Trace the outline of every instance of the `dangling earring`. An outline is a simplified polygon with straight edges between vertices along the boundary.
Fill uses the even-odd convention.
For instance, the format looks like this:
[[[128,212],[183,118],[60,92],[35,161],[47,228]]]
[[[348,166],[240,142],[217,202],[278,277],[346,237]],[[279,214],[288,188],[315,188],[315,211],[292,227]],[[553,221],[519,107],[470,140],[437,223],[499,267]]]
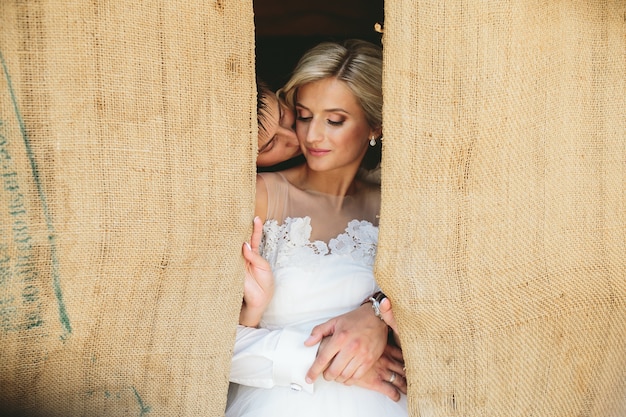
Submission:
[[[375,136],[372,136],[369,142],[370,146],[372,147],[376,146],[376,140]]]

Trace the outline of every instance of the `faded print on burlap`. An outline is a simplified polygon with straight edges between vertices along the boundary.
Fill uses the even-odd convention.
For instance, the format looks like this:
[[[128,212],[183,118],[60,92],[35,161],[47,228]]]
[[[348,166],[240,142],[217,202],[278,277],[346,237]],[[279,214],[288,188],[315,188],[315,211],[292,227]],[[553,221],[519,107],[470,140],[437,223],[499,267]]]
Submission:
[[[249,237],[254,200],[254,141],[256,137],[253,18],[251,1],[206,2],[198,1],[97,2],[42,0],[0,2],[0,407],[2,416],[223,416],[230,361],[241,296],[241,243]]]

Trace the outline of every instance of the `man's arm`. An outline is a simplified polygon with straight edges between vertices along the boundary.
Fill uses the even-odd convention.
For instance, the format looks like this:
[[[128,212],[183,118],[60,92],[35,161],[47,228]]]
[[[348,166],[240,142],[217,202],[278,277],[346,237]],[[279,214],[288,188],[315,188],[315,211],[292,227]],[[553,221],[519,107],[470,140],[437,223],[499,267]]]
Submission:
[[[263,388],[271,388],[275,386],[296,386],[304,391],[313,392],[314,386],[306,382],[304,378],[307,369],[313,361],[318,347],[305,347],[302,342],[308,333],[302,329],[291,327],[273,330],[247,327],[239,325],[237,329],[237,333],[232,360],[229,381],[244,385]]]

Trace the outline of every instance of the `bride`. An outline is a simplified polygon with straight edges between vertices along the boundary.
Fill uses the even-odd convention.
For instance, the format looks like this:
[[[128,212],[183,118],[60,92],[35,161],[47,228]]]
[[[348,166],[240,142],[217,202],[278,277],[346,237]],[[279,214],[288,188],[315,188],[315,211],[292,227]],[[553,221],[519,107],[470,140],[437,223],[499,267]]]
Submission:
[[[296,133],[306,163],[281,172],[261,173],[257,178],[255,230],[250,245],[243,250],[247,265],[244,298],[230,374],[231,385],[226,413],[228,417],[259,416],[322,416],[327,417],[408,416],[404,394],[395,402],[382,392],[369,389],[375,381],[406,389],[402,363],[388,349],[370,369],[360,369],[361,364],[358,360],[347,361],[346,372],[361,377],[331,380],[312,378],[309,370],[326,339],[314,344],[309,337],[314,328],[330,319],[359,308],[367,300],[378,303],[372,296],[377,290],[373,269],[377,246],[380,187],[358,180],[357,174],[367,154],[379,152],[382,127],[382,53],[380,48],[368,42],[352,40],[343,44],[323,43],[308,51],[299,62],[291,78],[279,93],[296,113]]]

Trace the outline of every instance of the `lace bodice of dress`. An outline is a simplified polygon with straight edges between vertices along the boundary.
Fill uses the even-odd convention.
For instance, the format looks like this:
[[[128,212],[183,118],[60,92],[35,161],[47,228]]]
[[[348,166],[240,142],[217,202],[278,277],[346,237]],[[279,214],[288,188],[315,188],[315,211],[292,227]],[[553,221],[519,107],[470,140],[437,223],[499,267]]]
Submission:
[[[378,233],[378,214],[380,206],[380,195],[379,188],[370,184],[359,183],[354,194],[345,196],[337,196],[296,188],[280,173],[260,173],[268,191],[268,212],[264,230],[263,253],[272,265],[281,265],[289,258],[297,259],[301,262],[312,261],[313,256],[341,254],[363,259],[366,264],[373,264]]]
[[[259,252],[270,262],[275,278],[275,294],[262,319],[262,327],[273,328],[316,322],[337,316],[358,306],[364,298],[375,291],[376,285],[373,272],[378,236],[378,214],[380,203],[379,187],[367,185],[357,189],[357,193],[343,198],[299,189],[292,185],[279,173],[262,173],[268,192],[268,212]]]
[[[378,228],[368,221],[354,219],[349,222],[344,232],[331,239],[328,243],[318,240],[311,241],[311,220],[309,216],[301,218],[286,218],[283,224],[279,225],[277,221],[272,219],[267,221],[264,226],[264,234],[261,246],[263,255],[273,267],[279,267],[287,265],[295,259],[298,263],[314,265],[319,262],[321,256],[349,256],[353,260],[370,266],[374,265],[378,235]]]

